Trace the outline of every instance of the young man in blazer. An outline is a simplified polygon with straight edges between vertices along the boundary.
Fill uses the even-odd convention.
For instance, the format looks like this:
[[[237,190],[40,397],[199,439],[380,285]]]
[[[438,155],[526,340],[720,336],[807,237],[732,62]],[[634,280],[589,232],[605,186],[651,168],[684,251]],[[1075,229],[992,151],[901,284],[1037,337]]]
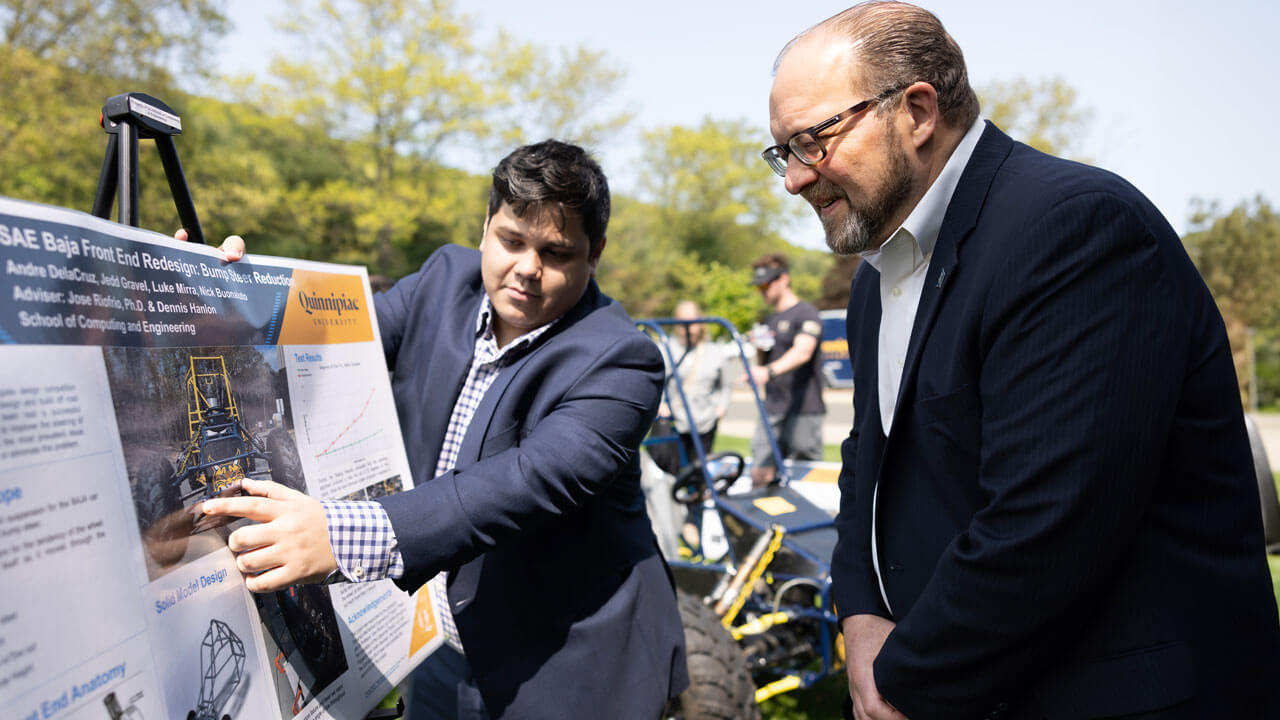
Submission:
[[[769,102],[774,145],[763,153],[787,187],[815,207],[835,252],[865,256],[852,285],[847,324],[856,384],[854,427],[845,443],[831,589],[843,626],[854,717],[882,719],[1280,718],[1280,627],[1264,554],[1258,499],[1229,346],[1220,314],[1174,231],[1145,197],[1116,175],[1039,153],[982,121],[959,48],[933,15],[909,4],[876,2],[855,6],[793,39],[779,57]]]
[[[417,483],[413,490],[365,503],[323,503],[268,482],[245,482],[252,497],[206,502],[205,513],[248,516],[262,523],[238,529],[228,538],[250,590],[261,591],[327,578],[335,571],[352,582],[390,577],[409,592],[439,573],[448,572],[447,596],[467,664],[455,698],[460,719],[602,717],[653,720],[687,684],[682,630],[674,592],[649,524],[639,483],[637,449],[657,410],[664,366],[656,349],[618,305],[599,291],[592,276],[603,250],[610,205],[607,182],[598,165],[579,147],[548,141],[515,150],[495,168],[480,251],[445,245],[418,270],[375,299],[376,310],[407,450]],[[380,540],[356,545],[348,541],[357,531]]]

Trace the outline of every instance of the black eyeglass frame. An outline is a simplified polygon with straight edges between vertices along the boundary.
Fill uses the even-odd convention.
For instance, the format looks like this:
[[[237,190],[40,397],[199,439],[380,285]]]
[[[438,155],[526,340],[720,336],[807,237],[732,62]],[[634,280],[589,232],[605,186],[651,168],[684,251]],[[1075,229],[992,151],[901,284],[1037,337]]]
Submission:
[[[838,114],[807,128],[801,130],[791,135],[784,144],[770,146],[761,152],[761,156],[778,177],[786,177],[787,161],[788,155],[793,155],[804,165],[813,166],[825,159],[827,152],[824,144],[821,140],[833,137],[839,133],[822,136],[819,133],[846,119],[861,113],[868,109],[874,104],[886,100],[910,85],[890,89],[853,105]],[[798,139],[806,135],[810,136],[820,152],[817,158],[811,160],[792,146]]]

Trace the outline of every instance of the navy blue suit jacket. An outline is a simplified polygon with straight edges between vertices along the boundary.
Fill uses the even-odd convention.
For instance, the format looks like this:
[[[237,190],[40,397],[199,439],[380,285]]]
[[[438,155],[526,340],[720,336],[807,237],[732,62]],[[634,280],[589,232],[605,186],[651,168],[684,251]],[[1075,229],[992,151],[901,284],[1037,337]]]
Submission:
[[[847,321],[856,385],[854,428],[843,446],[839,540],[833,561],[833,598],[841,616],[866,612],[892,617],[898,623],[873,665],[880,693],[911,719],[983,717],[1001,707],[1005,717],[1074,720],[1138,713],[1143,718],[1280,718],[1280,627],[1264,554],[1259,505],[1231,356],[1220,313],[1172,228],[1139,192],[1111,173],[1041,154],[987,125],[947,209],[916,315],[892,428],[883,433],[876,391],[879,273],[864,263],[853,283]],[[869,554],[873,488],[877,488],[877,543],[889,609],[883,603]]]
[[[417,486],[413,490],[380,499],[393,524],[406,569],[397,585],[411,592],[439,571],[451,571],[448,596],[475,681],[490,715],[514,717],[657,717],[664,701],[687,685],[681,626],[673,592],[647,518],[639,482],[637,449],[657,410],[664,367],[654,344],[638,331],[623,309],[590,284],[580,301],[496,378],[470,422],[454,470],[433,478],[448,422],[473,356],[477,316],[483,292],[478,251],[447,245],[375,302],[406,447]]]

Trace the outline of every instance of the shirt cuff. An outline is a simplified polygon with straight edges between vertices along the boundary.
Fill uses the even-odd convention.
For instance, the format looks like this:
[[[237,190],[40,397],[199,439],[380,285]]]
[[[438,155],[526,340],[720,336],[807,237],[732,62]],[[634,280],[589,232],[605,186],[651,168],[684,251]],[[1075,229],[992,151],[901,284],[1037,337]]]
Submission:
[[[390,519],[379,503],[370,501],[323,501],[331,547],[341,577],[351,582],[368,582],[389,578],[398,579],[404,575],[404,564]],[[328,577],[329,582],[340,579],[335,575]]]

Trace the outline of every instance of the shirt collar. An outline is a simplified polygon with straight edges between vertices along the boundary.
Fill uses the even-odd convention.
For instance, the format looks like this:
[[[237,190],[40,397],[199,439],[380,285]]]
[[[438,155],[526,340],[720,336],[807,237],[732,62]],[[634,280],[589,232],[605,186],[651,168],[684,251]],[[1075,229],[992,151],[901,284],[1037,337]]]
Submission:
[[[936,243],[946,211],[964,169],[971,157],[985,127],[984,118],[978,117],[966,132],[937,177],[897,231],[890,236],[885,245],[895,241],[902,242],[907,238],[913,240],[916,265],[930,257]],[[877,270],[881,270],[881,250],[877,249],[862,253],[862,257]]]
[[[475,334],[477,339],[475,355],[483,358],[485,362],[493,362],[505,358],[513,360],[526,350],[533,342],[558,322],[560,318],[554,320],[519,336],[499,350],[490,320],[494,312],[491,300],[486,291],[482,297],[477,314]]]

